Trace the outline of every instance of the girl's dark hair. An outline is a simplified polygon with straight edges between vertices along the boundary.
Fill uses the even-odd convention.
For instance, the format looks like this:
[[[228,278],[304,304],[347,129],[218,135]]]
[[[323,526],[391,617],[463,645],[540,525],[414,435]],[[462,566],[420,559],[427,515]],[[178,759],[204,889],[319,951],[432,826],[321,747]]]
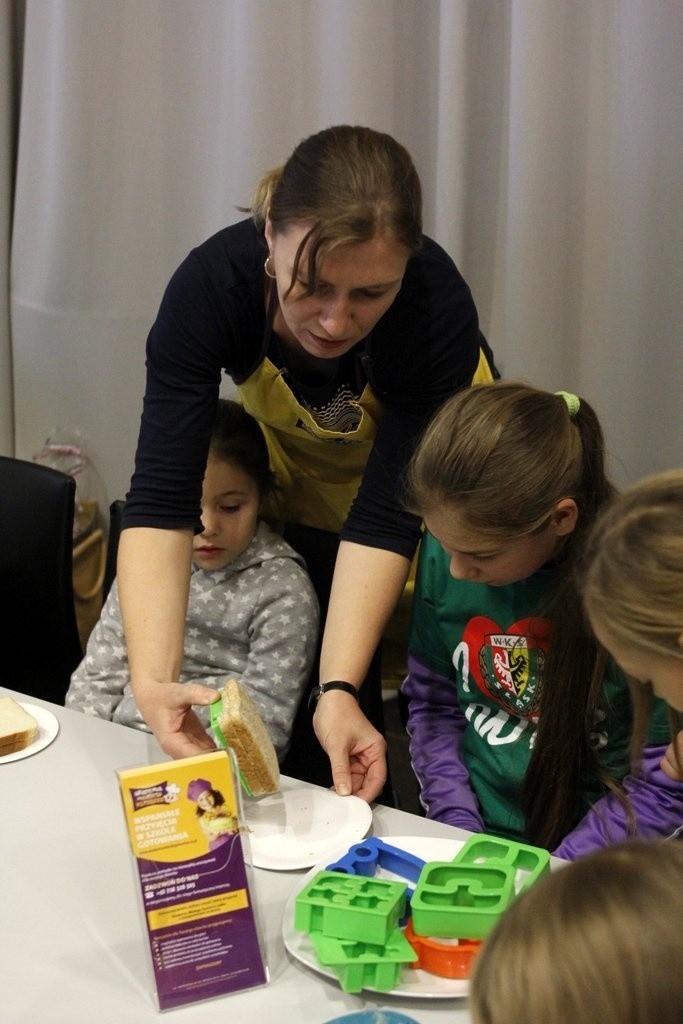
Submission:
[[[325,257],[336,247],[370,241],[377,232],[389,234],[412,254],[422,243],[422,203],[419,177],[408,151],[389,135],[366,127],[341,125],[323,130],[301,141],[284,165],[269,172],[261,179],[252,198],[250,209],[255,223],[262,230],[268,217],[275,232],[284,232],[294,223],[311,222],[296,254],[292,276],[293,287],[304,248],[308,245],[306,273],[307,294],[316,290],[321,265]]]
[[[269,455],[265,438],[257,421],[237,402],[227,399],[219,399],[210,444],[210,453],[221,459],[237,463],[243,471],[253,479],[258,488],[262,504],[272,495],[276,487],[274,475],[270,467]]]
[[[605,775],[590,744],[601,694],[606,658],[585,621],[577,579],[577,565],[589,528],[616,492],[606,475],[603,433],[594,410],[584,398],[572,416],[565,398],[516,381],[498,381],[460,391],[444,404],[428,426],[410,462],[406,475],[408,508],[422,517],[452,503],[472,530],[493,539],[509,540],[543,530],[554,505],[563,498],[573,498],[579,510],[578,523],[561,550],[554,579],[540,612],[553,623],[552,637],[544,669],[539,720],[532,754],[520,796],[529,841],[552,850],[579,820],[586,779],[592,774],[621,798],[632,822],[630,808],[619,782]]]

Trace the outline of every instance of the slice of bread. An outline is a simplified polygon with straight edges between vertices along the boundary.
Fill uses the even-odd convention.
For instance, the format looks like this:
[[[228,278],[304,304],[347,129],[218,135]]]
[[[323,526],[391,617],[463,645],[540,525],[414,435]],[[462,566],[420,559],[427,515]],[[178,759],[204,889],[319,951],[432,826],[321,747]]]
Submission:
[[[11,697],[4,696],[0,698],[0,757],[23,750],[36,740],[38,736],[38,724],[35,718]]]
[[[235,680],[231,678],[221,691],[222,707],[218,720],[225,739],[234,752],[241,772],[253,796],[257,796],[277,792],[279,788],[279,766],[275,749],[265,726],[246,688]]]

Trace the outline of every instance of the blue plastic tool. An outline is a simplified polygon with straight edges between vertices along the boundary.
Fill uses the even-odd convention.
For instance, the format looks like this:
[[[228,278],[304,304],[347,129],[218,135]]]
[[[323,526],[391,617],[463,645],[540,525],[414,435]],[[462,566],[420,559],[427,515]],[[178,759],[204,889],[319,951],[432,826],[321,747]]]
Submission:
[[[352,846],[342,858],[333,864],[327,866],[325,870],[371,877],[376,874],[377,869],[381,868],[403,878],[416,883],[426,862],[419,858],[399,848],[386,843],[378,837],[370,837]]]

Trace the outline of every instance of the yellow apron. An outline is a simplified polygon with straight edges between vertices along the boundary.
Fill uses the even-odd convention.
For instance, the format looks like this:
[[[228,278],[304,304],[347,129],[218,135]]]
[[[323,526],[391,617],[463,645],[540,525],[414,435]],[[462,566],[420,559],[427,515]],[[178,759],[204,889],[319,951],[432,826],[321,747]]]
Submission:
[[[377,431],[382,412],[382,405],[368,384],[356,404],[361,414],[357,428],[347,433],[322,428],[304,407],[298,403],[284,379],[284,373],[266,357],[246,381],[236,386],[243,407],[260,423],[268,445],[271,465],[279,483],[279,493],[265,514],[282,522],[290,522],[339,533],[359,486]]]
[[[271,465],[279,484],[279,494],[266,511],[267,516],[281,523],[290,522],[339,533],[359,486],[382,417],[382,404],[368,384],[356,404],[361,414],[357,428],[349,432],[328,430],[318,425],[312,415],[298,402],[284,379],[284,372],[266,358],[246,380],[237,386],[239,397],[245,409],[260,423],[268,445]],[[484,352],[480,351],[479,362],[471,383],[488,383],[494,379]]]
[[[357,403],[361,415],[357,428],[347,433],[327,430],[319,426],[308,411],[298,403],[284,379],[284,371],[265,358],[247,380],[236,386],[240,400],[247,411],[260,423],[268,444],[271,466],[279,483],[279,493],[264,513],[277,529],[290,522],[339,533],[359,486],[377,431],[382,413],[382,405],[368,384]],[[383,680],[386,688],[399,688],[405,676],[405,654],[417,552],[402,597],[384,635]],[[494,378],[484,353],[480,351],[479,361],[471,383],[488,384]]]

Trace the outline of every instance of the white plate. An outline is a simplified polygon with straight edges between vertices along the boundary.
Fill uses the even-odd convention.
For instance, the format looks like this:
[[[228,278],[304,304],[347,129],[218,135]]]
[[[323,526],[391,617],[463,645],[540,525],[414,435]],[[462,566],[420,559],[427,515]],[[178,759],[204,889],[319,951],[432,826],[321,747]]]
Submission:
[[[57,736],[59,729],[59,722],[52,712],[40,706],[20,701],[17,701],[23,709],[34,717],[38,724],[38,736],[32,743],[23,749],[16,752],[0,756],[0,764],[16,761],[31,756],[47,747]]]
[[[321,974],[332,979],[339,985],[339,979],[329,967],[322,966],[318,961],[312,944],[307,934],[294,929],[294,908],[296,896],[312,879],[321,870],[347,852],[348,847],[337,849],[335,856],[322,861],[305,876],[288,899],[284,912],[283,937],[286,948],[297,960]],[[443,978],[420,969],[404,966],[400,982],[394,989],[380,994],[402,997],[442,999],[466,997],[469,989],[469,981]],[[451,861],[464,844],[462,840],[428,837],[380,837],[387,843],[404,850],[426,861]],[[377,872],[377,877],[396,879],[396,875],[381,869]],[[367,991],[376,991],[371,986],[367,986]]]
[[[347,848],[365,837],[371,825],[372,811],[366,802],[355,796],[342,797],[329,790],[315,788],[294,788],[258,799],[244,798],[246,822],[250,830],[250,844],[253,862],[256,867],[279,871],[298,870],[317,864],[342,847]]]

